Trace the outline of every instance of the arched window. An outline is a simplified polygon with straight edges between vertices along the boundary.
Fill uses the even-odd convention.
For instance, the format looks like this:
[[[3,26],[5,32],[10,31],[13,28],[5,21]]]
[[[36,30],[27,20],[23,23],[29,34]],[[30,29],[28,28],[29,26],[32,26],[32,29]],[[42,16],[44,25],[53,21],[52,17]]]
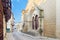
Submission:
[[[36,15],[35,18],[35,28],[37,31],[38,27],[38,15]]]
[[[34,29],[34,16],[32,19],[32,29]]]

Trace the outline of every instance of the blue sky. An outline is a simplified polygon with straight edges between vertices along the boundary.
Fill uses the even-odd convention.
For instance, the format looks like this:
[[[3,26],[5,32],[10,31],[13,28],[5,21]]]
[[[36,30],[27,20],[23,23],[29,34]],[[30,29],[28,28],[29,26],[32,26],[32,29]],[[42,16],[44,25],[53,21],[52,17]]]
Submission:
[[[14,15],[15,21],[16,23],[21,21],[22,11],[24,9],[25,9],[28,1],[26,0],[12,0],[12,11]]]

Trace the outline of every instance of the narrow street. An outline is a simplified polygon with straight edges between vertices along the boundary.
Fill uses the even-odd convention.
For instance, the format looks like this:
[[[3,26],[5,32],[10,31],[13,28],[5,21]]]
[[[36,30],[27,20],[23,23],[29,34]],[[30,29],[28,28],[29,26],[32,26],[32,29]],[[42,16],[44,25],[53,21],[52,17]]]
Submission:
[[[37,37],[26,34],[21,32],[16,32],[16,31],[12,33],[7,33],[7,40],[59,40],[57,39],[50,38],[44,37],[38,37],[37,35]]]
[[[60,0],[0,0],[0,40],[60,40]]]

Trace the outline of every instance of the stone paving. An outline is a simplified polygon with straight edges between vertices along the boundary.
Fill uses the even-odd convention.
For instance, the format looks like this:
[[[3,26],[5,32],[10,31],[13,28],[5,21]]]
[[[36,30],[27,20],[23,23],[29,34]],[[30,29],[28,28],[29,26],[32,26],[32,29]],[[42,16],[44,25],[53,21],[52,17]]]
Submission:
[[[4,40],[59,40],[59,39],[47,38],[48,37],[36,36],[37,37],[30,35],[20,32],[15,32],[11,33],[7,33],[7,37],[6,35],[7,39]]]

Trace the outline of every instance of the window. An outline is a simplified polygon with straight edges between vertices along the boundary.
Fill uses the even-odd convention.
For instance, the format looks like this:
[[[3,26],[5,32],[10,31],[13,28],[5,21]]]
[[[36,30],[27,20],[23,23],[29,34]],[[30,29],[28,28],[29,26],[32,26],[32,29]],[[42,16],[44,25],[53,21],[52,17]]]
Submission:
[[[6,8],[8,9],[8,4],[6,4]]]
[[[32,29],[34,29],[34,16],[32,19]]]
[[[38,15],[36,15],[35,18],[35,28],[37,31],[38,27]]]

